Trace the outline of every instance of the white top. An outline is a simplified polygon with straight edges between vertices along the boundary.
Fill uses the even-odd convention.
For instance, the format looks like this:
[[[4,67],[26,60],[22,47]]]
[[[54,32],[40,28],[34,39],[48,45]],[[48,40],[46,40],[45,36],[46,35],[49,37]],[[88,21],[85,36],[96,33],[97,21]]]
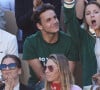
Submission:
[[[92,85],[87,86],[83,87],[83,90],[91,90]],[[96,90],[99,86],[100,87],[99,85],[94,85],[92,90]]]
[[[96,38],[95,51],[95,53],[97,61],[97,72],[99,72],[100,74],[100,38]]]
[[[82,88],[81,88],[77,85],[72,85],[72,86],[71,90],[82,90]]]
[[[14,90],[21,90],[19,88],[20,84],[18,83],[14,88]]]
[[[20,90],[20,86],[19,88],[20,84],[19,82],[14,88],[13,90]]]
[[[9,10],[15,12],[15,0],[0,0],[0,5],[3,9],[4,10]]]
[[[5,55],[10,54],[12,54],[18,56],[18,48],[16,36],[5,31],[1,29],[0,30],[0,64],[2,59]],[[0,74],[1,76],[1,71]]]

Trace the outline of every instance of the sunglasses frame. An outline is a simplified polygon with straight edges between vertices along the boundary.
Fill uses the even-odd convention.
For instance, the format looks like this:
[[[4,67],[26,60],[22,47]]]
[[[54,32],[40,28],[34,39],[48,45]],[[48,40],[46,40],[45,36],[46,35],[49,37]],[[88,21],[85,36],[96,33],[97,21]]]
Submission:
[[[12,63],[8,64],[1,64],[0,66],[0,70],[3,70],[1,71],[6,70],[7,70],[7,68],[10,70],[14,70],[17,66],[17,64],[15,63]]]
[[[54,66],[52,65],[48,65],[50,66],[45,66],[44,71],[46,71],[47,67],[49,71],[52,72],[54,71]]]

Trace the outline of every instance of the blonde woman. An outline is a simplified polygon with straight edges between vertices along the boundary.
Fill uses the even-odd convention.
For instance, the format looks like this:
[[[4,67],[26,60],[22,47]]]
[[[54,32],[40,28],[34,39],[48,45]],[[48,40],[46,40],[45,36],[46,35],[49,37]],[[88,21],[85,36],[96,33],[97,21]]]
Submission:
[[[45,90],[82,90],[79,86],[75,85],[74,82],[72,75],[69,69],[68,60],[63,54],[51,54],[48,58],[48,60],[46,64],[45,71],[46,78],[45,85]]]

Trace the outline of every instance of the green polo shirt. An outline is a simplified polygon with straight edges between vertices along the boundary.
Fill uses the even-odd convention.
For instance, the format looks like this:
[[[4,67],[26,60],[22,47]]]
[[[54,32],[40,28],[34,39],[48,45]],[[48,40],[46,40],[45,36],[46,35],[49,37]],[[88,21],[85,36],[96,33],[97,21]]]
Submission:
[[[40,60],[42,65],[44,66],[46,62],[49,55],[53,53],[63,54],[67,56],[69,59],[69,60],[73,60],[74,61],[78,60],[78,56],[77,51],[74,44],[73,43],[71,37],[67,35],[63,32],[60,31],[58,32],[59,34],[57,42],[53,43],[53,44],[45,42],[43,39],[42,35],[40,31],[36,32],[38,33],[32,35],[27,38],[26,39],[24,43],[23,56],[23,60],[29,60],[37,58]],[[34,72],[30,66],[30,69],[31,79],[38,81],[38,80]]]

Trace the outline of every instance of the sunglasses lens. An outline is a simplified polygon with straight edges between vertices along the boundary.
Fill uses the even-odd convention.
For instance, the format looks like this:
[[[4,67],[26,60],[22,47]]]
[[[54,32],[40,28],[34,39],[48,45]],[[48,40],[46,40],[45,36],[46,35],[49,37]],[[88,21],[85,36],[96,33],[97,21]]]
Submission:
[[[7,68],[8,67],[11,71],[11,69],[15,69],[17,65],[15,64],[17,63],[12,63],[7,65],[5,64],[1,64],[0,66],[0,70],[6,70]]]
[[[5,70],[7,68],[6,64],[1,64],[0,66],[0,70]]]
[[[51,66],[45,66],[44,70],[46,70],[48,68],[49,71],[52,72],[53,72],[54,69],[53,66],[49,65]]]
[[[12,63],[8,65],[8,68],[11,69],[15,69],[17,65],[15,64],[17,63]]]
[[[53,72],[53,66],[48,66],[49,71],[52,72]]]

